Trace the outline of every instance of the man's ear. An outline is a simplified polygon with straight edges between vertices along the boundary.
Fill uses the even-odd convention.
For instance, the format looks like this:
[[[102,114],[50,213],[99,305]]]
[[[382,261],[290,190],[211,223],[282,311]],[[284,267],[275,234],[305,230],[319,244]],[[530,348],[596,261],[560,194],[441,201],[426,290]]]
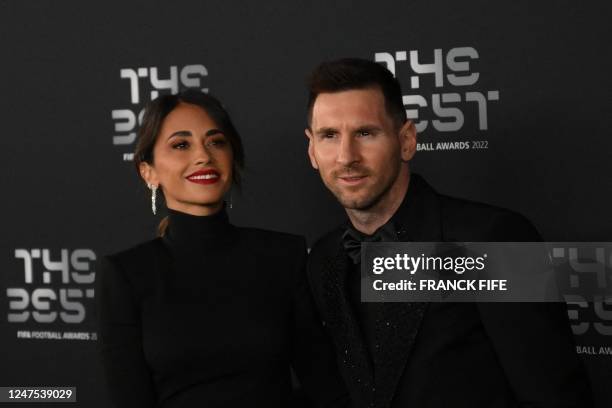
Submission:
[[[311,164],[313,168],[317,170],[319,169],[314,152],[314,141],[312,133],[309,128],[305,128],[305,134],[309,141],[308,149],[308,153]]]
[[[153,166],[146,162],[141,162],[139,165],[139,171],[141,176],[145,181],[148,184],[156,186],[159,186],[159,180],[157,176],[156,172]]]
[[[411,120],[407,120],[404,124],[400,129],[399,134],[400,145],[401,151],[401,156],[402,160],[406,162],[412,159],[416,151],[417,142],[416,141],[417,135],[416,128],[414,124]]]

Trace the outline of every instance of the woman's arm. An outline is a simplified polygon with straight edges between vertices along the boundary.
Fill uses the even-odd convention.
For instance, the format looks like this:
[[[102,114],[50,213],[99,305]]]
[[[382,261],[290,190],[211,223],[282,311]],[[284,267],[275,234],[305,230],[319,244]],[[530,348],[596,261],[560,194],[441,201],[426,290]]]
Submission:
[[[99,262],[97,272],[96,292],[98,320],[98,349],[101,356],[107,384],[112,402],[119,408],[151,408],[156,406],[156,395],[150,372],[144,359],[139,308],[135,299],[133,290],[123,271],[119,267],[110,257],[104,257]]]

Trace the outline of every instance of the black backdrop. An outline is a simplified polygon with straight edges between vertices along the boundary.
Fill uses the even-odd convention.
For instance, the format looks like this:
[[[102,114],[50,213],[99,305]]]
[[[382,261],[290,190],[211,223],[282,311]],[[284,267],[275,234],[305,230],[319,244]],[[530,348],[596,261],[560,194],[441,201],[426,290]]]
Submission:
[[[407,108],[424,129],[419,136],[420,149],[412,165],[441,192],[511,208],[528,216],[548,241],[612,241],[612,176],[609,120],[612,56],[609,50],[611,6],[606,2],[534,1],[336,1],[240,3],[206,1],[105,3],[1,0],[0,4],[2,164],[0,182],[3,235],[0,239],[0,386],[35,385],[76,385],[80,407],[108,407],[95,354],[94,297],[94,258],[150,238],[159,219],[150,215],[148,197],[129,160],[136,117],[152,91],[167,92],[187,86],[205,88],[224,101],[243,137],[248,158],[244,190],[232,193],[233,207],[230,213],[233,223],[299,233],[312,240],[339,221],[342,213],[308,164],[304,133],[306,94],[304,84],[308,72],[322,60],[350,55],[386,62],[403,84]],[[580,303],[568,298],[579,350],[591,374],[599,407],[610,406],[612,398],[608,385],[612,379],[612,302]]]

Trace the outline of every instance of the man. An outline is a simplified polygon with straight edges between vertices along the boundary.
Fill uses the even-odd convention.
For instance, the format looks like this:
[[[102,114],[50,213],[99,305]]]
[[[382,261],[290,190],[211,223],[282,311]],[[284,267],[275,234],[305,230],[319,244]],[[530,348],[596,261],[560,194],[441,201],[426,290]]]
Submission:
[[[526,219],[518,214],[490,206],[440,195],[420,177],[409,172],[409,162],[416,150],[415,124],[407,120],[399,84],[390,72],[375,62],[356,59],[344,59],[321,64],[311,75],[307,135],[309,142],[308,152],[312,166],[319,171],[322,181],[346,210],[349,222],[325,235],[313,247],[309,260],[308,277],[320,315],[335,345],[338,365],[356,407],[484,407],[591,407],[591,395],[582,364],[577,357],[564,304],[443,303],[360,303],[360,241],[421,241],[425,242],[506,241],[540,241],[538,233]]]

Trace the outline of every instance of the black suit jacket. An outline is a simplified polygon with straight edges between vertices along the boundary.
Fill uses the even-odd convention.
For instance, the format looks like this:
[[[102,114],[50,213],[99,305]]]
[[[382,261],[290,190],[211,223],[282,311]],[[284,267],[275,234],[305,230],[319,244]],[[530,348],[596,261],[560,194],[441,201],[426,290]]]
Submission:
[[[590,390],[583,365],[576,354],[565,305],[545,303],[371,303],[375,316],[375,354],[369,357],[358,322],[347,298],[346,276],[350,268],[349,261],[341,243],[345,225],[327,234],[314,245],[309,257],[307,274],[316,303],[326,327],[334,341],[341,371],[355,407],[448,407],[452,408],[553,407],[588,407],[592,405]],[[408,192],[393,221],[401,226],[398,235],[400,241],[446,242],[528,242],[541,240],[535,228],[521,215],[495,207],[439,195],[419,176],[413,174]]]

